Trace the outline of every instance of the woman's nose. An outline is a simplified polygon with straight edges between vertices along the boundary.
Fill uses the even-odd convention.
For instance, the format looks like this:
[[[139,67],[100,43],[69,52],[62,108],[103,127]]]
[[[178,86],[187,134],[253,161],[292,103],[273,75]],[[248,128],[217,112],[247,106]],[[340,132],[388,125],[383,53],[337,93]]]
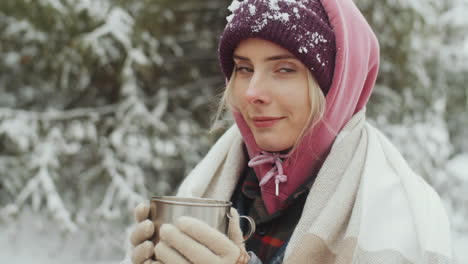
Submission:
[[[267,104],[271,102],[271,98],[268,87],[268,79],[264,74],[258,73],[254,73],[251,78],[246,91],[245,96],[248,102],[252,104]]]

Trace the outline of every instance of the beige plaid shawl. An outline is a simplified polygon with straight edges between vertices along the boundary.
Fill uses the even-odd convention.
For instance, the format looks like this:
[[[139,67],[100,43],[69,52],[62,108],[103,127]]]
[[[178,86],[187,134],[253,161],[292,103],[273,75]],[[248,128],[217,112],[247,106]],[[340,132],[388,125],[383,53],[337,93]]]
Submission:
[[[311,263],[318,264],[343,263],[453,263],[448,220],[439,197],[433,189],[420,177],[411,170],[401,155],[382,133],[365,121],[365,109],[353,117],[338,135],[326,160],[320,171],[307,199],[302,215],[287,247],[284,263],[292,264]],[[233,125],[218,141],[206,156],[183,182],[178,191],[179,196],[210,197],[217,199],[229,200],[246,161],[244,156],[242,139],[237,127]]]

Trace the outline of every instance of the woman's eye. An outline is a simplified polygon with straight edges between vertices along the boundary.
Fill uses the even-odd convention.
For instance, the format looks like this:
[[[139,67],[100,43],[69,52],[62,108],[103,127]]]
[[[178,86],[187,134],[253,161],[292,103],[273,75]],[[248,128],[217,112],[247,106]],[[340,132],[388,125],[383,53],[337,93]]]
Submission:
[[[277,71],[281,73],[288,73],[295,72],[295,70],[290,68],[281,68]]]
[[[250,68],[243,66],[239,66],[235,68],[236,72],[247,73],[247,72],[249,73],[254,71]]]

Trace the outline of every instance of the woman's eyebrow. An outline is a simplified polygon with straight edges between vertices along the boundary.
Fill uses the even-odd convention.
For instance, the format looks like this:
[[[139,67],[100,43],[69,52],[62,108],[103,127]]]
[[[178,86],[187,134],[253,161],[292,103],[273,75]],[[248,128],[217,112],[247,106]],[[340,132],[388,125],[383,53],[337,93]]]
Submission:
[[[284,59],[296,59],[297,61],[297,58],[292,55],[285,54],[283,55],[278,55],[266,58],[265,61],[281,60]]]
[[[286,59],[293,59],[297,60],[297,58],[292,55],[287,54],[283,54],[281,55],[277,55],[265,58],[264,60],[266,61],[270,61]],[[251,60],[247,57],[241,56],[234,54],[233,57],[235,59],[245,61],[249,61]]]
[[[235,59],[245,61],[250,61],[250,59],[249,58],[237,55],[234,54],[233,57]]]

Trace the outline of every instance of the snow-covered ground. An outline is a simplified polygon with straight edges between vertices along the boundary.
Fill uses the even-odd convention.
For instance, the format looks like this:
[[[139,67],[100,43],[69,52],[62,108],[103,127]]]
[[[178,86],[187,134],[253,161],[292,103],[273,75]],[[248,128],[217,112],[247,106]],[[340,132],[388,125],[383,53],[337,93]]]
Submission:
[[[46,231],[40,231],[41,227],[34,223],[27,225],[23,219],[21,222],[21,226],[11,223],[0,227],[0,263],[5,264],[61,264],[65,263],[70,264],[123,264],[124,253],[112,257],[108,256],[102,259],[92,259],[83,256],[89,255],[85,252],[90,245],[78,234],[64,239],[61,235],[51,228]],[[457,263],[468,263],[468,235],[454,234],[454,246]]]
[[[454,246],[455,256],[457,260],[456,264],[457,263],[462,264],[468,263],[468,234],[463,235],[459,234],[455,234],[454,237]]]
[[[71,234],[62,234],[56,228],[56,224],[42,217],[35,217],[34,214],[29,212],[21,215],[18,220],[14,221],[13,220],[0,222],[0,264],[61,264],[65,263],[72,264],[119,264],[124,257],[124,253],[116,254],[103,253],[101,257],[94,257],[91,255],[97,255],[96,251],[96,247],[102,247],[102,243],[98,241],[91,242],[86,238],[90,235],[78,232]],[[100,249],[101,253],[106,249]]]
[[[64,263],[73,264],[115,264],[121,261],[117,259],[111,260],[95,260],[83,259],[80,255],[81,251],[78,244],[80,242],[67,241],[64,245],[58,237],[44,232],[24,232],[22,231],[20,236],[9,234],[8,231],[2,230],[0,233],[0,263],[5,264],[28,264],[32,263],[39,264],[60,264]]]

